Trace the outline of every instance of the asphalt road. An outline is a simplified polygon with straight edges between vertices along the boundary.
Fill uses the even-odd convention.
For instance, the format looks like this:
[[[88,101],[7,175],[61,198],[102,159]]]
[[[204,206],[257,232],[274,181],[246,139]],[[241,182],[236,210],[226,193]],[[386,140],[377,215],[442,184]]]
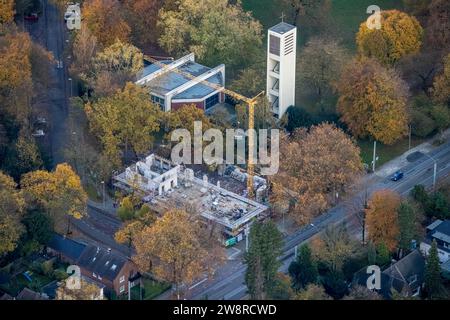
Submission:
[[[372,175],[372,179],[369,179],[364,189],[349,199],[341,203],[316,219],[312,222],[313,226],[309,225],[286,237],[283,254],[280,258],[282,265],[279,271],[286,272],[288,267],[294,256],[295,247],[309,240],[316,235],[330,224],[350,223],[354,218],[347,209],[352,202],[360,201],[361,194],[366,192],[366,187],[369,195],[376,190],[383,189],[388,189],[395,190],[405,197],[415,185],[420,184],[427,186],[432,186],[433,178],[433,160],[425,155],[401,169],[406,174],[402,180],[395,182],[391,181],[387,178],[379,178]],[[188,299],[207,299],[230,300],[241,299],[247,295],[247,289],[244,283],[244,277],[247,266],[240,261],[235,261],[233,265],[231,262],[216,273],[221,275],[209,281],[205,281],[188,291],[186,295]],[[450,143],[446,143],[428,154],[437,160],[438,165],[437,176],[439,180],[450,175]],[[360,229],[353,227],[351,231],[355,234],[361,232]]]

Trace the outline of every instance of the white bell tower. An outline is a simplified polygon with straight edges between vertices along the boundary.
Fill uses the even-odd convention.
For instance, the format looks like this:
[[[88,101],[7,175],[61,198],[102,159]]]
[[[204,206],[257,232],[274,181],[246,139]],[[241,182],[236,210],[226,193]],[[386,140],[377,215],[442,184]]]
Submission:
[[[297,28],[285,22],[281,22],[268,30],[267,65],[267,84],[266,93],[271,105],[272,112],[279,119],[282,117],[288,107],[295,104],[295,84],[296,62],[296,44]]]

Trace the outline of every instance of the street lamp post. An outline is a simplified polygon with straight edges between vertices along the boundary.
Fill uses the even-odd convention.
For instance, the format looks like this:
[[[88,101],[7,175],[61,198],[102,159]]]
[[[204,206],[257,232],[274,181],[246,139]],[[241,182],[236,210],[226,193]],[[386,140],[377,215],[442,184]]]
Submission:
[[[373,154],[372,169],[373,172],[375,172],[376,156],[376,141],[374,141]]]
[[[72,78],[68,78],[68,81],[70,81],[70,95],[72,98],[73,94],[73,91]]]
[[[102,181],[101,182],[103,189],[103,198],[102,196],[103,204],[103,208],[105,208],[105,183],[106,182]]]
[[[246,252],[248,252],[249,246],[249,225],[247,224],[245,228],[246,244]]]
[[[412,149],[411,148],[411,140],[412,130],[412,126],[410,123],[409,128],[409,146],[408,150]]]
[[[424,154],[428,157],[432,160],[433,160],[434,164],[433,165],[433,190],[435,190],[437,175],[437,161],[434,159],[435,158],[427,154]]]

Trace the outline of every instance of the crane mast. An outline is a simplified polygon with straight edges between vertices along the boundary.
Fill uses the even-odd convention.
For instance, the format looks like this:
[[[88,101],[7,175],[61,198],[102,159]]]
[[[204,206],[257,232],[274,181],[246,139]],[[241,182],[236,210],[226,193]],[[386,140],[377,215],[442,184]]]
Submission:
[[[168,69],[187,78],[198,82],[216,90],[221,90],[223,93],[232,97],[236,100],[245,102],[248,106],[248,149],[247,172],[247,193],[249,198],[254,197],[254,188],[253,183],[255,159],[254,148],[255,144],[254,129],[254,117],[255,107],[257,103],[257,98],[264,94],[264,91],[260,92],[259,94],[252,98],[245,97],[245,96],[234,91],[224,88],[217,84],[212,83],[206,80],[202,80],[187,72],[180,70],[177,68],[169,68],[169,66],[152,57],[144,55],[145,59],[159,66],[163,70]]]

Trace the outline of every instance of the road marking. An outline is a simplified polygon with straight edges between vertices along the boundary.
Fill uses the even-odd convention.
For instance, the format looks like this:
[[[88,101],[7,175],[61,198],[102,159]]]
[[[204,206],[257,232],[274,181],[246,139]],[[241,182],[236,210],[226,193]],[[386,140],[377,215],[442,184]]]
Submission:
[[[198,282],[190,287],[189,286],[189,290],[191,290],[201,284],[207,280],[207,278],[204,278],[204,279]]]

